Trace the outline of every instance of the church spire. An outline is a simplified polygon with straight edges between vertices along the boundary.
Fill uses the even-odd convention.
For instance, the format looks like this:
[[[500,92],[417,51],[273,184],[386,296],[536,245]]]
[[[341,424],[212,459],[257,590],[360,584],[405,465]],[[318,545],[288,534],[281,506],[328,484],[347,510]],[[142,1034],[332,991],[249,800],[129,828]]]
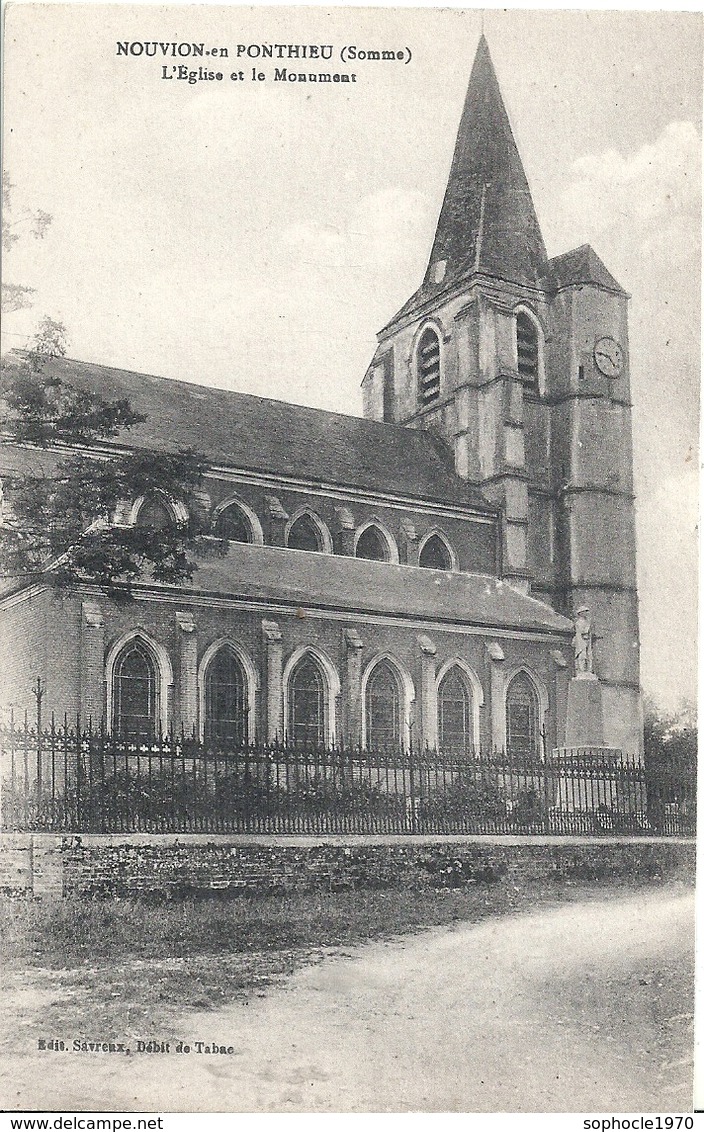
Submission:
[[[501,94],[486,39],[482,34],[477,48],[457,137],[451,169],[430,258],[422,285],[387,325],[382,334],[400,319],[407,317],[461,280],[482,273],[511,282],[543,287],[548,274],[547,256],[527,181]]]
[[[545,271],[547,257],[525,174],[511,129],[486,40],[482,33],[475,57],[459,129],[448,183],[424,285],[442,283],[443,287],[461,277],[480,272],[501,277],[510,281],[535,285]]]

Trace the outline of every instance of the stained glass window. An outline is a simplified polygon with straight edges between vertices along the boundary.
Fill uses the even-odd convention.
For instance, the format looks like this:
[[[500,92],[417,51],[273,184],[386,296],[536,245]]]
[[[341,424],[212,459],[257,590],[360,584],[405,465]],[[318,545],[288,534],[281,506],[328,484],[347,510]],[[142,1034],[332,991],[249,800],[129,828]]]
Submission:
[[[471,714],[471,699],[465,681],[455,666],[449,670],[440,684],[438,692],[439,736],[440,749],[455,752],[466,752],[472,747]]]
[[[401,740],[400,715],[400,697],[398,681],[390,663],[383,661],[375,667],[369,678],[366,690],[366,714],[367,746],[371,749],[393,747],[399,747]]]
[[[325,688],[323,676],[317,663],[309,654],[298,663],[290,678],[289,701],[289,732],[294,741],[323,746],[325,739]]]
[[[249,521],[240,507],[235,504],[230,504],[218,515],[216,523],[216,533],[221,539],[246,543],[252,542],[252,535]]]
[[[208,666],[206,675],[205,730],[206,738],[228,739],[239,745],[247,740],[247,724],[246,681],[242,665],[232,648],[225,645],[215,655]]]
[[[120,734],[149,737],[156,731],[158,720],[158,686],[156,666],[150,653],[140,641],[135,640],[128,644],[118,658],[114,671],[114,727]]]
[[[507,694],[506,708],[507,716],[507,741],[508,751],[511,755],[529,758],[539,757],[540,752],[537,697],[533,685],[525,673],[519,673],[511,682]]]
[[[425,568],[449,571],[452,567],[452,563],[450,553],[446,544],[438,535],[432,535],[424,544],[421,551],[419,559],[419,565]]]
[[[294,522],[289,531],[287,542],[288,547],[299,550],[316,552],[322,549],[320,532],[310,515],[302,515]]]

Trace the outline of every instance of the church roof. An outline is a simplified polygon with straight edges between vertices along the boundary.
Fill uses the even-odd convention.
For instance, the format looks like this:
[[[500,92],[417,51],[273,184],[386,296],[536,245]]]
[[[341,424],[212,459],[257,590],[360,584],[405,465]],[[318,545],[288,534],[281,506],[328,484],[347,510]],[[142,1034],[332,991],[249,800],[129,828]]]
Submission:
[[[413,311],[424,302],[448,289],[459,280],[480,272],[518,283],[539,286],[547,265],[547,256],[527,181],[502,97],[486,39],[482,36],[477,49],[458,132],[451,169],[426,275],[420,288],[397,314],[389,325]]]
[[[282,604],[297,609],[316,608],[354,613],[369,613],[456,624],[556,632],[571,632],[571,623],[542,602],[527,596],[497,578],[483,575],[440,571],[354,558],[248,544],[230,544],[227,557],[202,560],[190,586],[180,587],[180,592],[190,588],[199,593],[218,594]]]
[[[202,453],[209,463],[398,496],[460,506],[491,513],[495,510],[479,491],[455,474],[451,451],[427,432],[316,409],[224,389],[209,387],[68,359],[53,359],[44,370],[76,388],[90,390],[107,399],[127,398],[133,410],[146,415],[146,421],[125,433],[119,444],[150,450],[178,451],[189,448]]]
[[[586,244],[573,250],[551,259],[548,266],[548,276],[551,285],[559,289],[570,285],[583,284],[597,285],[609,290],[626,294],[590,245]]]

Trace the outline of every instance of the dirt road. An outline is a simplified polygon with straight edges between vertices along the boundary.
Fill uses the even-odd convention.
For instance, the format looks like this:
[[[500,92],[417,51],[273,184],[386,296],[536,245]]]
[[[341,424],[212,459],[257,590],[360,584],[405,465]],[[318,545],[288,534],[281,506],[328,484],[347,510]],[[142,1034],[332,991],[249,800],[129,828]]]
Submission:
[[[169,1054],[142,1054],[130,1053],[41,1054],[29,1049],[5,1057],[0,1079],[4,1108],[181,1111],[681,1111],[691,1108],[691,987],[693,964],[693,896],[689,893],[654,890],[423,933],[333,956],[301,971],[265,997],[214,1012],[184,1016],[176,1032],[162,1035],[171,1044]],[[174,1053],[176,1040],[234,1047],[232,1054]]]

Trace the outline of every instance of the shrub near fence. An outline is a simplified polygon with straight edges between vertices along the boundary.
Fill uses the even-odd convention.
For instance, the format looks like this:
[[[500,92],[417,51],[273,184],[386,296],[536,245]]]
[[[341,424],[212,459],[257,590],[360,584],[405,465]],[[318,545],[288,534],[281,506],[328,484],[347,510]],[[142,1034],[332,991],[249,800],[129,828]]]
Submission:
[[[77,832],[467,833],[631,833],[692,834],[695,826],[695,782],[650,773],[632,758],[607,759],[599,752],[581,752],[578,758],[519,759],[502,753],[378,750],[309,747],[290,744],[236,746],[215,742],[204,745],[184,735],[173,734],[141,741],[65,724],[38,731],[24,723],[0,728],[0,812],[4,831],[39,830]]]

